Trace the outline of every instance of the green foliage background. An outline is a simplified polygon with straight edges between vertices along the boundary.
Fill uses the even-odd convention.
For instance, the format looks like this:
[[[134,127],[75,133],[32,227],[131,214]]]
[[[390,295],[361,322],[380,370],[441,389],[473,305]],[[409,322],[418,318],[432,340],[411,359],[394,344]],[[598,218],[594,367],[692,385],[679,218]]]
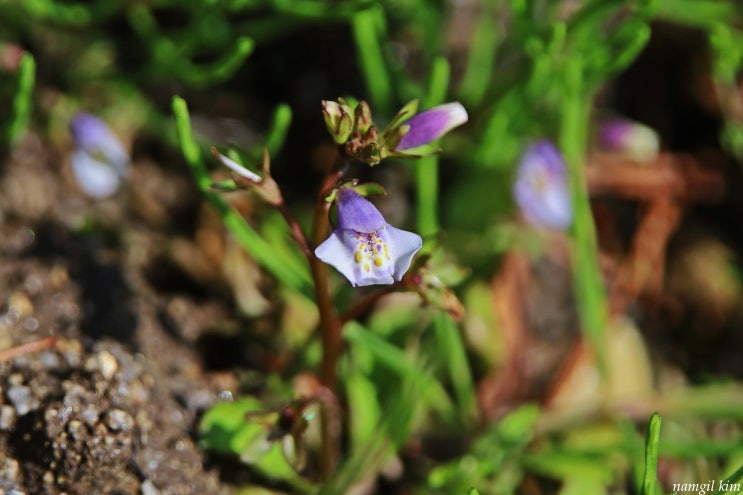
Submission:
[[[20,45],[26,52],[17,69],[0,72],[0,104],[6,147],[11,147],[31,127],[61,147],[67,142],[66,122],[77,109],[100,114],[119,134],[144,136],[175,149],[179,145],[200,189],[253,258],[282,285],[286,302],[304,308],[311,292],[309,272],[279,218],[269,215],[250,225],[211,186],[209,148],[214,144],[241,147],[246,164],[256,163],[263,145],[271,151],[276,179],[290,187],[289,203],[301,212],[315,192],[301,185],[318,181],[312,155],[319,143],[328,144],[320,113],[320,100],[348,95],[369,101],[377,121],[387,122],[404,102],[419,98],[423,108],[458,99],[467,107],[471,122],[444,139],[442,155],[390,166],[405,173],[414,198],[413,214],[404,219],[426,235],[445,230],[447,253],[471,274],[458,288],[468,311],[492,319],[492,311],[477,293],[509,249],[544,251],[541,239],[508,223],[515,213],[510,188],[518,158],[530,141],[546,137],[559,144],[569,166],[575,221],[569,240],[579,326],[600,357],[606,352],[606,306],[592,214],[583,179],[584,156],[589,142],[597,93],[615,80],[647,46],[658,23],[674,23],[699,30],[709,42],[714,82],[724,87],[736,86],[743,60],[743,13],[737,1],[709,0],[466,1],[412,0],[255,0],[111,1],[0,0],[0,43]],[[653,475],[658,455],[686,467],[679,471],[698,481],[723,478],[743,463],[743,388],[718,377],[652,403],[662,409],[665,426],[658,442],[659,419],[651,420],[651,440],[644,448],[644,421],[616,409],[596,411],[576,421],[564,421],[538,404],[525,404],[489,425],[479,421],[475,382],[491,366],[468,347],[457,324],[446,315],[393,305],[377,311],[369,320],[344,327],[347,350],[339,371],[348,408],[348,447],[338,471],[322,485],[303,480],[277,456],[257,467],[266,476],[286,480],[297,492],[344,493],[361,480],[374,476],[412,440],[435,432],[458,446],[452,454],[428,457],[404,476],[405,493],[467,493],[473,486],[482,494],[516,494],[526,478],[544,480],[560,494],[661,493]],[[230,403],[209,411],[202,425],[205,447],[241,455],[248,425],[235,419],[244,411]],[[230,117],[246,122],[252,133],[249,142],[232,142],[231,136],[208,136],[190,120],[197,113],[211,118]],[[732,157],[743,154],[743,123],[728,114],[720,137]],[[704,425],[712,421],[733,423],[734,436],[726,440],[706,438]],[[308,367],[318,363],[318,342],[291,350]],[[338,289],[339,305],[352,298],[349,289]]]

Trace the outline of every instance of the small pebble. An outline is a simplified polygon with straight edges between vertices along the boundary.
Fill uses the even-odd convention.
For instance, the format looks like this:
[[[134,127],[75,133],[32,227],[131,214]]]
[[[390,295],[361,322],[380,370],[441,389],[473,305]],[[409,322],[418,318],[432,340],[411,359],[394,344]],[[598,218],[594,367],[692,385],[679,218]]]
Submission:
[[[119,431],[126,432],[131,430],[134,426],[134,418],[126,412],[120,409],[112,409],[107,413],[106,424],[111,431]]]
[[[8,431],[12,430],[15,424],[16,415],[16,411],[10,405],[4,405],[0,407],[0,430]]]
[[[32,395],[31,390],[25,386],[16,385],[9,388],[7,392],[8,399],[12,402],[19,416],[22,416],[38,406],[36,399]]]
[[[154,484],[150,479],[146,479],[141,485],[141,489],[142,495],[160,495],[160,491],[156,488]]]
[[[20,467],[18,462],[14,459],[8,458],[0,455],[0,480],[6,480],[15,484],[18,480],[20,472]]]
[[[115,357],[110,352],[103,350],[88,359],[85,364],[85,370],[92,372],[99,371],[106,380],[111,380],[118,369],[118,363]]]

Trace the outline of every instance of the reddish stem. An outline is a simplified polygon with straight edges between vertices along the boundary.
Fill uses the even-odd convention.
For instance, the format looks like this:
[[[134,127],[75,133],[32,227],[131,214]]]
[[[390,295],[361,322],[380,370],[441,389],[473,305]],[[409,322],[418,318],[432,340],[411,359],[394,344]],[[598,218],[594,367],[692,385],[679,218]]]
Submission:
[[[9,361],[23,355],[41,351],[42,350],[49,348],[55,345],[58,339],[57,337],[49,337],[16,346],[2,351],[0,351],[0,362]]]

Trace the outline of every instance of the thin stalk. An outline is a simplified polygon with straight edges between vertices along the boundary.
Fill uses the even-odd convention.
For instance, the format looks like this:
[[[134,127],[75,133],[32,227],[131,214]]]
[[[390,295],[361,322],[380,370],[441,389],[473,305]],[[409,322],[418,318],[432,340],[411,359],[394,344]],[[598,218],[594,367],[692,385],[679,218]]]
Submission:
[[[438,220],[438,205],[439,175],[438,171],[439,157],[434,155],[417,159],[414,165],[415,167],[417,203],[416,210],[416,223],[419,233],[424,236],[436,233],[441,229]]]
[[[439,159],[437,155],[420,158],[415,164],[417,195],[417,227],[421,235],[428,235],[438,232],[440,228],[438,217],[439,171]],[[439,57],[433,63],[430,77],[428,93],[426,97],[426,104],[429,108],[441,104],[446,96],[450,75],[450,67],[448,62],[444,57]]]
[[[283,202],[276,206],[290,228],[290,230],[295,241],[306,258],[312,263],[312,259],[315,257],[307,242],[305,235],[296,219],[288,208],[285,202]]]
[[[321,383],[330,390],[334,392],[336,383],[335,368],[342,344],[341,325],[333,303],[329,283],[327,265],[313,255],[310,260],[312,276],[315,284],[315,291],[316,301],[320,315],[323,352],[320,374]],[[329,216],[330,204],[324,200],[324,192],[335,184],[340,175],[340,172],[329,174],[324,181],[317,199],[314,213],[312,229],[312,238],[313,246],[317,246],[324,241],[327,236],[329,228]]]
[[[568,166],[571,196],[574,218],[572,229],[571,260],[574,288],[582,331],[596,352],[600,368],[605,371],[606,328],[608,312],[606,297],[598,261],[598,250],[595,227],[588,194],[584,163],[589,96],[585,93],[586,89],[583,83],[583,63],[578,57],[569,60],[566,65],[565,96],[562,108],[562,121],[560,137],[560,146]]]
[[[645,452],[645,467],[643,483],[643,495],[655,495],[657,483],[657,471],[658,453],[661,423],[661,417],[655,412],[651,417],[648,427]]]
[[[333,302],[328,277],[328,266],[313,254],[309,259],[315,288],[315,297],[320,319],[322,347],[323,351],[320,372],[321,383],[334,397],[336,392],[336,369],[342,346],[342,326]],[[321,185],[316,202],[312,226],[312,241],[314,248],[326,239],[330,225],[329,220],[330,203],[325,200],[325,192],[335,185],[342,175],[339,161],[334,166]],[[333,417],[334,412],[323,407],[321,421],[321,429],[322,441],[320,461],[320,473],[323,478],[327,478],[332,472],[337,462],[338,453],[340,449],[339,440],[336,429],[337,419]]]

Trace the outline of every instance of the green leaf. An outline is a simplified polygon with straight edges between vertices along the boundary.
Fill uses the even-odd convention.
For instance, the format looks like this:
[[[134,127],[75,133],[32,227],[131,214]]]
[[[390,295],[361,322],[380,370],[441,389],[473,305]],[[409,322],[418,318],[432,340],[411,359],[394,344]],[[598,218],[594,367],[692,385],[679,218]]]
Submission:
[[[651,417],[649,423],[646,437],[645,458],[645,468],[643,486],[643,495],[655,495],[657,486],[657,471],[658,453],[661,423],[661,417],[655,412]]]
[[[32,107],[32,100],[36,67],[34,58],[30,53],[25,52],[20,61],[18,68],[18,83],[16,92],[13,101],[13,114],[9,122],[6,132],[7,137],[7,141],[10,145],[17,140],[27,131],[31,115]]]
[[[462,424],[466,425],[471,424],[476,420],[478,413],[477,403],[472,375],[466,351],[460,330],[454,321],[446,313],[438,313],[434,319],[434,328],[439,348],[438,355],[445,359],[445,365],[449,372],[456,398],[458,403]]]
[[[200,150],[193,137],[188,110],[185,100],[175,95],[172,103],[177,135],[183,155],[198,185],[205,197],[221,217],[224,224],[248,252],[260,264],[276,277],[282,283],[304,294],[309,295],[313,293],[308,267],[300,270],[294,266],[285,264],[275,254],[274,247],[264,240],[247,222],[244,218],[227,203],[223,197],[211,190],[211,179],[202,161]]]
[[[233,179],[227,179],[220,182],[211,184],[211,188],[223,192],[233,192],[239,190],[237,185]]]
[[[283,146],[290,126],[292,121],[292,112],[291,108],[288,104],[282,103],[275,108],[272,120],[266,138],[265,146],[269,153],[272,157],[279,153]]]

